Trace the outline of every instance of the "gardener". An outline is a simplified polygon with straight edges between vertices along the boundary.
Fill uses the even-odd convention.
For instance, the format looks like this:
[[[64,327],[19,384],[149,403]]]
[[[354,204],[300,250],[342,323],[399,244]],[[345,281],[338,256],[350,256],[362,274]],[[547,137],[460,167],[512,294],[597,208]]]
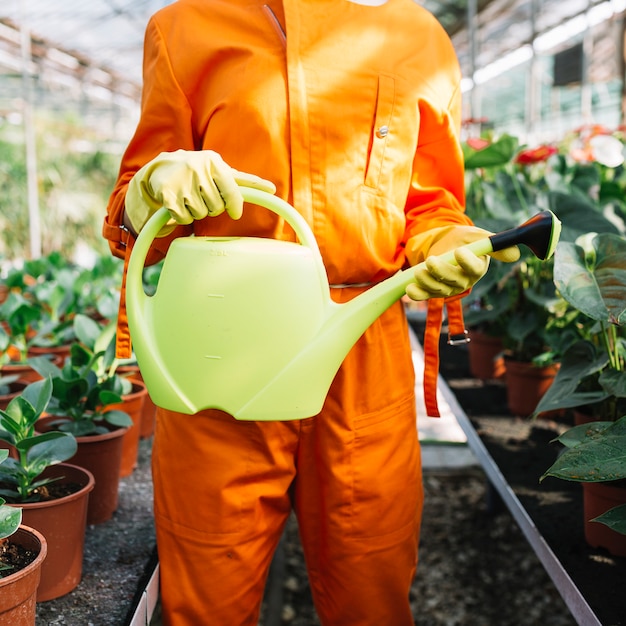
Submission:
[[[161,260],[173,238],[189,234],[242,235],[294,239],[294,235],[277,216],[257,206],[243,206],[236,182],[274,191],[296,208],[310,224],[320,245],[335,301],[347,301],[406,265],[485,236],[464,214],[464,175],[460,144],[460,73],[451,43],[435,19],[414,1],[292,0],[210,2],[206,0],[180,0],[157,12],[147,27],[144,52],[144,85],[140,123],[124,155],[103,231],[115,255],[123,257],[149,216],[164,204],[173,218],[154,245],[148,262]],[[408,596],[416,566],[419,525],[423,498],[411,352],[403,306],[398,302],[374,322],[345,359],[320,415],[296,422],[243,422],[211,409],[190,417],[159,409],[153,451],[154,500],[164,622],[176,625],[256,625],[268,567],[291,509],[297,514],[316,609],[323,624],[387,626],[413,625]],[[435,265],[406,290],[417,300],[432,297],[436,314],[446,297],[463,293],[487,271],[487,260],[469,253],[459,257],[459,267]],[[429,346],[426,356],[428,381],[436,377],[437,356]],[[512,261],[517,249],[499,255]],[[128,349],[120,329],[120,350]]]

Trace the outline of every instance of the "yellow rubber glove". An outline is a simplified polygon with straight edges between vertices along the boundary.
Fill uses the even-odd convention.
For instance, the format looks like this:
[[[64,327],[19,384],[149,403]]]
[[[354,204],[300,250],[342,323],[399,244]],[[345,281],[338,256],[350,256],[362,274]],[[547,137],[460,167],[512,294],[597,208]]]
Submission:
[[[174,152],[164,152],[142,167],[131,180],[127,190],[125,202],[126,218],[133,230],[138,233],[152,215],[162,207],[167,208],[172,217],[157,236],[164,236],[170,233],[177,224],[187,224],[208,216],[217,216],[225,211],[234,219],[240,219],[243,209],[243,198],[238,185],[262,190],[273,194],[276,190],[274,184],[257,176],[237,171],[226,164],[218,153],[209,150],[199,151],[178,150]]]
[[[488,271],[490,257],[506,262],[516,262],[520,256],[520,249],[516,246],[485,256],[478,256],[462,246],[487,237],[494,233],[472,226],[454,226],[434,229],[424,237],[417,236],[408,248],[415,250],[421,239],[424,244],[430,244],[424,266],[416,267],[415,272],[415,282],[408,285],[406,289],[407,296],[415,301],[459,295],[469,289]],[[437,255],[444,253],[453,250],[458,266],[439,259]],[[417,261],[419,263],[419,253]]]

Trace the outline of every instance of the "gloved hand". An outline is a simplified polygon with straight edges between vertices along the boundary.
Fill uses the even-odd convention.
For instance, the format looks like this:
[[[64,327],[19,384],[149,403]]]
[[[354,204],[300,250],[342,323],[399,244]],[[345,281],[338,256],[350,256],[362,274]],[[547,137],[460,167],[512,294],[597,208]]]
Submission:
[[[170,233],[177,224],[187,224],[207,216],[217,216],[225,211],[234,219],[240,219],[243,209],[243,198],[238,185],[262,190],[273,194],[276,190],[272,183],[254,175],[239,172],[227,165],[219,154],[211,150],[195,151],[178,150],[174,152],[164,152],[142,167],[130,181],[126,195],[125,206],[127,222],[137,234],[152,215],[162,207],[167,208],[172,217],[157,236],[164,236]]]
[[[494,252],[487,256],[478,256],[462,246],[477,240],[487,238],[493,233],[473,226],[458,226],[441,229],[445,234],[431,245],[423,266],[415,267],[415,283],[409,284],[406,288],[406,295],[413,300],[426,300],[430,298],[437,298],[448,297],[460,294],[469,289],[487,272],[489,265],[489,258],[492,257],[504,262],[516,262],[520,256],[519,248],[514,246],[498,252]],[[437,255],[444,253],[454,248],[454,255],[458,265],[441,260]]]

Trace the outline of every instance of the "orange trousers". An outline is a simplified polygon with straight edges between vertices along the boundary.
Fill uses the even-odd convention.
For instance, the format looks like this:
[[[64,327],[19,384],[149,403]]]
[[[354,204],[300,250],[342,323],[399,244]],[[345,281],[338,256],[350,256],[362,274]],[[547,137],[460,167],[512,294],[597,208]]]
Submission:
[[[321,413],[309,419],[281,422],[244,422],[213,410],[189,416],[158,409],[153,454],[155,509],[164,623],[170,626],[256,626],[269,566],[292,508],[297,516],[316,611],[325,626],[413,626],[408,597],[417,564],[417,548],[423,498],[419,444],[416,429],[413,368],[405,317],[399,302],[376,321],[350,352],[337,375]]]

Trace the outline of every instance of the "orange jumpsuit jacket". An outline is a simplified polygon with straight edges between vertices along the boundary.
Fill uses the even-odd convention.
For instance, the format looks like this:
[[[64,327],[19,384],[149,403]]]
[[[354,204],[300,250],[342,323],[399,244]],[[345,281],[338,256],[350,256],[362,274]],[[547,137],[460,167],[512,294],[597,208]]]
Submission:
[[[409,261],[413,264],[424,259],[431,244],[451,225],[471,223],[464,213],[464,172],[458,137],[460,125],[460,72],[451,42],[434,17],[411,0],[393,0],[375,8],[338,0],[265,2],[238,0],[212,2],[208,12],[206,0],[180,0],[151,19],[146,32],[142,107],[139,124],[122,160],[119,178],[109,203],[103,233],[115,255],[124,257],[129,236],[122,226],[126,186],[136,171],[162,151],[214,149],[233,167],[274,181],[279,195],[295,206],[313,228],[332,285],[374,283],[393,274]],[[268,210],[250,206],[238,222],[225,215],[180,227],[155,244],[147,262],[156,262],[164,255],[171,238],[187,234],[244,235],[294,239],[290,228]],[[426,350],[426,374],[433,388],[438,363],[433,340]],[[352,32],[362,37],[366,28],[368,44],[355,51]],[[375,28],[370,19],[375,10]]]

